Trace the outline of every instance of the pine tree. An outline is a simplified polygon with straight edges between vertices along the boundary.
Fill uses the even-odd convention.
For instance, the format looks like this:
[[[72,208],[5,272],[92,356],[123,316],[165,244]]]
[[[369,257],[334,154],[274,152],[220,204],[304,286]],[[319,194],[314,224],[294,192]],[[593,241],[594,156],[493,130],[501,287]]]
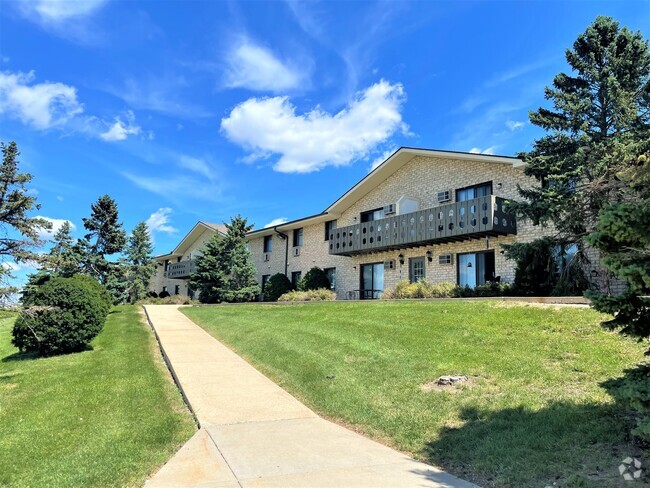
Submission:
[[[225,236],[214,234],[206,244],[202,256],[197,258],[196,269],[190,280],[190,287],[199,290],[199,300],[205,303],[234,302],[242,302],[252,300],[261,292],[255,278],[255,269],[251,262],[250,253],[247,248],[245,240],[246,233],[252,229],[252,225],[248,225],[246,220],[239,215],[231,219],[230,224],[226,224],[227,232]]]
[[[20,173],[18,157],[20,153],[15,142],[7,143],[0,143],[0,147],[3,157],[0,169],[0,295],[0,301],[5,301],[18,290],[8,283],[12,277],[11,268],[3,263],[17,262],[30,260],[38,261],[39,257],[33,250],[44,243],[39,238],[39,229],[51,229],[51,225],[46,219],[27,217],[30,211],[40,209],[35,197],[29,195],[25,186],[33,179],[29,173]]]
[[[103,195],[91,207],[91,217],[83,219],[85,229],[89,232],[79,242],[75,250],[83,255],[82,269],[84,273],[96,277],[102,284],[106,283],[111,264],[105,257],[123,252],[126,241],[126,234],[119,220],[117,204],[109,195]]]
[[[47,256],[45,267],[55,274],[66,277],[71,276],[78,272],[80,264],[81,257],[76,250],[75,245],[75,240],[71,234],[72,228],[69,221],[65,221],[59,230],[53,235],[53,244]]]
[[[573,70],[572,74],[560,73],[554,78],[553,87],[546,87],[545,97],[553,102],[553,110],[542,108],[530,113],[531,123],[545,130],[547,134],[534,142],[532,151],[519,155],[528,163],[525,172],[539,181],[542,186],[520,190],[521,195],[527,200],[513,205],[517,212],[532,219],[534,225],[552,223],[557,231],[557,240],[579,242],[594,229],[599,213],[603,206],[617,197],[609,184],[615,175],[619,155],[623,152],[641,154],[650,140],[650,55],[647,43],[640,32],[633,33],[609,17],[599,16],[566,52],[567,62]]]
[[[140,222],[133,230],[128,242],[125,254],[127,258],[129,269],[128,277],[129,277],[129,300],[132,304],[146,297],[150,281],[156,270],[156,265],[152,257],[153,248],[148,228],[145,222]]]

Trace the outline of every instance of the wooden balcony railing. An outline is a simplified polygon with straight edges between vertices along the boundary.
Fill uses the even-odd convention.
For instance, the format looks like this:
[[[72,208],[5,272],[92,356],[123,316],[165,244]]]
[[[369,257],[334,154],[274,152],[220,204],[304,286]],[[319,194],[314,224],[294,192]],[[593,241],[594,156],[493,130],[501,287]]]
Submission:
[[[189,278],[191,274],[195,272],[195,260],[187,260],[169,264],[165,273],[164,276],[169,279],[185,279]]]
[[[456,202],[410,213],[334,229],[330,232],[329,253],[333,255],[343,255],[347,256],[364,253],[398,249],[472,239],[489,236],[516,234],[516,218],[504,210],[506,199],[491,195],[460,202]]]

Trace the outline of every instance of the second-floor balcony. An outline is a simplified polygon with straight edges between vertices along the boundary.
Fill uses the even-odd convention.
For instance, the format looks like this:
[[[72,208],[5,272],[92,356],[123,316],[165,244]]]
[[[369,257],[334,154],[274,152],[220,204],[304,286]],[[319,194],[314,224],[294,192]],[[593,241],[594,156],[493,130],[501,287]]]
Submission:
[[[168,264],[164,276],[169,279],[185,279],[189,278],[191,274],[195,272],[195,260],[187,260]]]
[[[490,195],[464,201],[445,204],[436,207],[339,228],[332,230],[329,241],[329,254],[348,256],[359,254],[420,246],[473,239],[489,236],[516,234],[516,219],[512,214],[505,211],[504,205],[507,199]]]

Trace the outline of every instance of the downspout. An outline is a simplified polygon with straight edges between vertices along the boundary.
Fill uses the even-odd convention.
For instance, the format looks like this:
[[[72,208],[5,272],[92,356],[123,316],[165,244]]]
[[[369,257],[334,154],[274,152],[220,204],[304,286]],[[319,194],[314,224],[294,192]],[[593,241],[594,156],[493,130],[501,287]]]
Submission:
[[[283,233],[278,230],[276,225],[273,230],[281,237],[281,238],[285,240],[285,257],[284,272],[285,276],[287,276],[288,268],[288,244],[289,242],[288,235]]]

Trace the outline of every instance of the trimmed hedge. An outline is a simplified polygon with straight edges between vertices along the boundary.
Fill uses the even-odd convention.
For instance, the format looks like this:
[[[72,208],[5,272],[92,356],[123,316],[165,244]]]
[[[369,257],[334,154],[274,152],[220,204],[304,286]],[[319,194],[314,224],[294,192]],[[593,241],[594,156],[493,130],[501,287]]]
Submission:
[[[321,268],[317,267],[311,268],[299,282],[297,286],[299,291],[306,291],[313,290],[326,289],[330,290],[331,286],[330,282],[325,273]]]
[[[269,278],[263,290],[264,296],[264,301],[276,301],[284,294],[292,290],[292,283],[283,273],[277,273]]]
[[[37,352],[43,355],[52,355],[85,350],[93,338],[97,336],[102,329],[111,306],[110,295],[98,282],[88,276],[78,275],[69,278],[53,277],[33,291],[29,299],[28,308],[22,311],[14,325],[12,343],[22,351]]]
[[[424,279],[416,283],[411,283],[407,280],[403,280],[397,283],[395,289],[387,289],[381,296],[382,299],[411,299],[434,298],[478,297],[494,297],[508,295],[511,291],[511,285],[507,283],[500,283],[490,282],[473,288],[456,286],[452,283],[446,282],[435,284],[431,284]]]

